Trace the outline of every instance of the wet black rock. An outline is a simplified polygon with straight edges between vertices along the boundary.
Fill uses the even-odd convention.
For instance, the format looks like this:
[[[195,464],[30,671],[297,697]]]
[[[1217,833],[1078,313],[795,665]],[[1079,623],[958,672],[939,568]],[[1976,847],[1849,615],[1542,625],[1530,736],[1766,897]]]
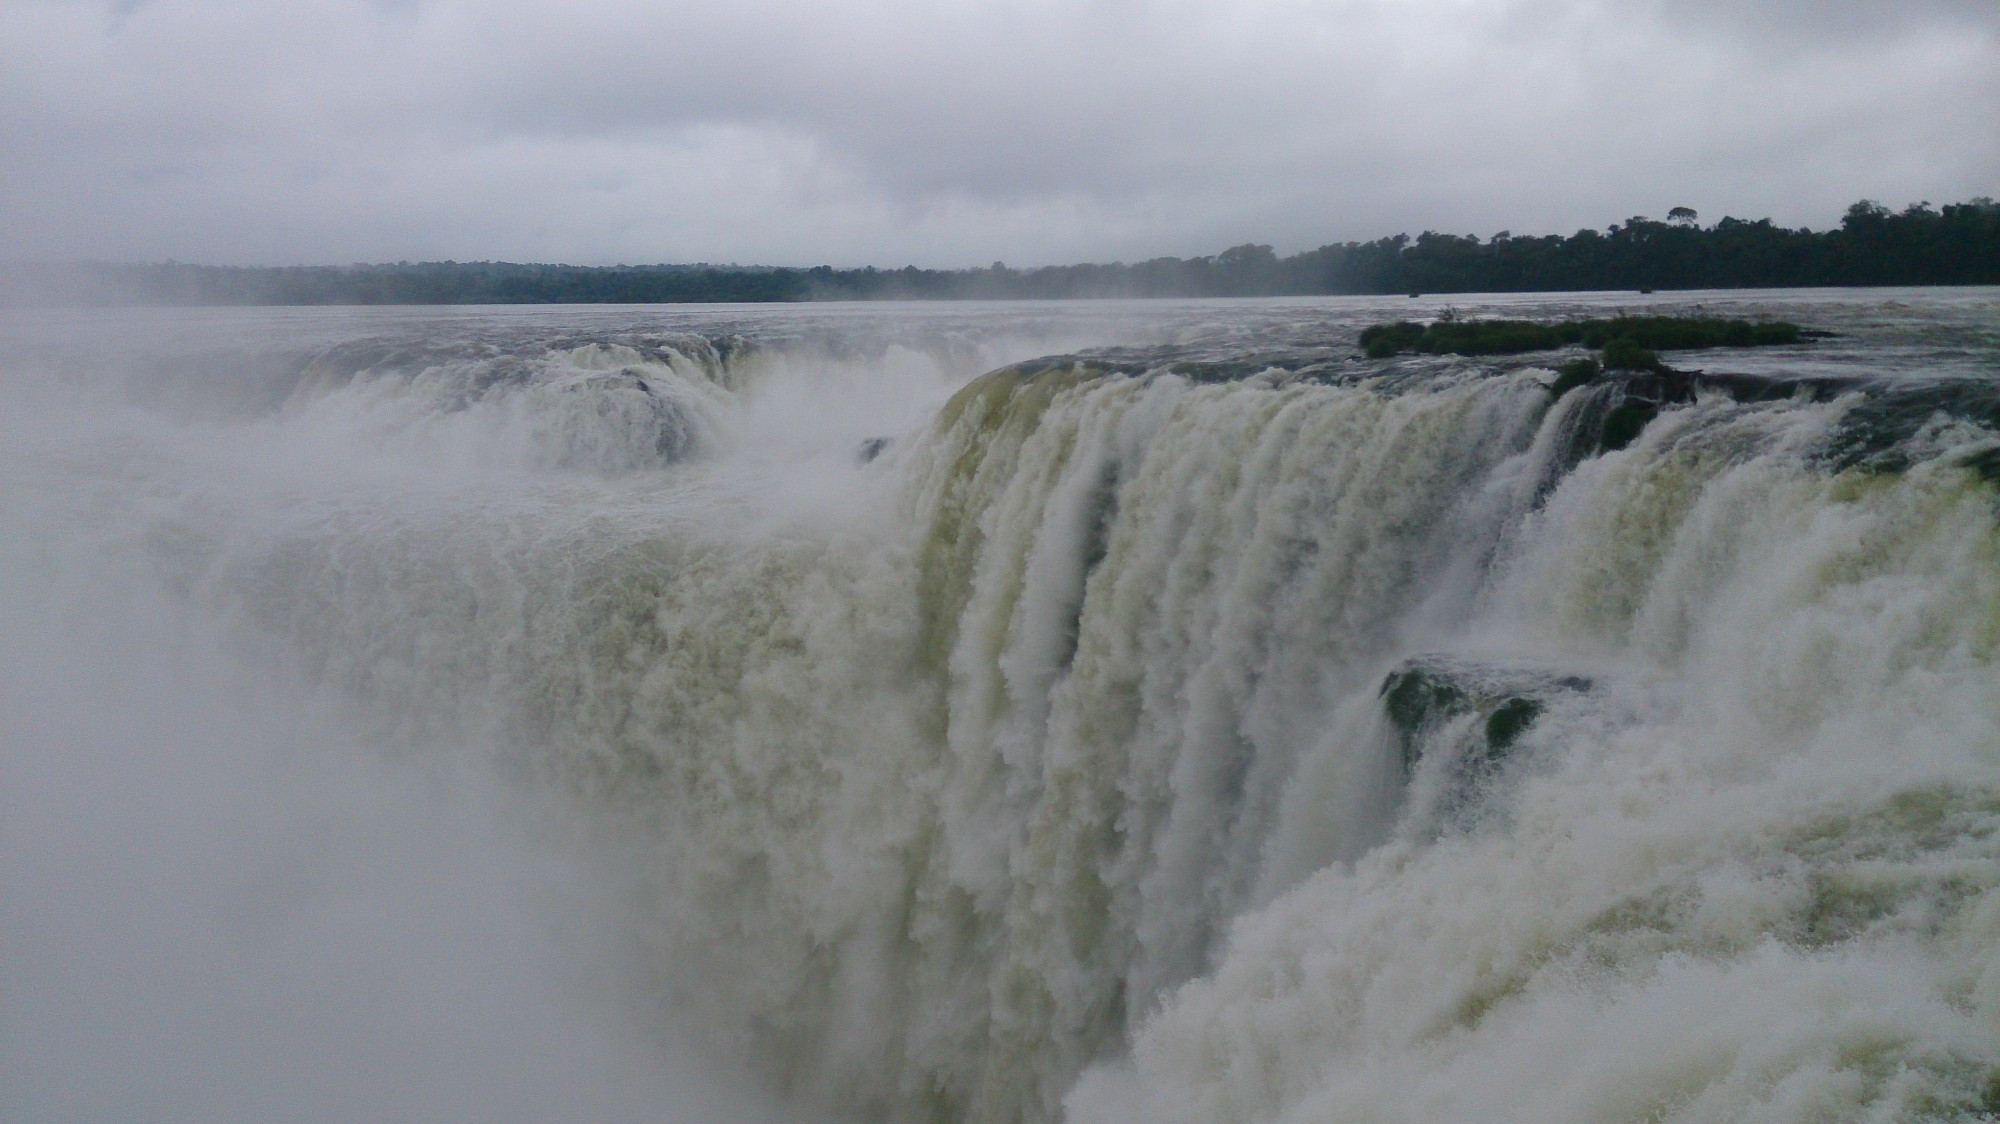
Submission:
[[[1470,804],[1481,781],[1498,768],[1516,744],[1557,698],[1590,691],[1594,684],[1588,677],[1539,669],[1513,667],[1443,655],[1419,655],[1403,661],[1385,677],[1379,692],[1385,713],[1396,735],[1405,779],[1414,778],[1426,757],[1443,751],[1451,756],[1444,762],[1438,804],[1444,811]]]
[[[1859,397],[1835,425],[1821,453],[1822,464],[1834,471],[1900,472],[1912,465],[1914,440],[1927,428],[1954,421],[1971,423],[2000,435],[2000,382],[1985,379],[1943,378],[1933,380],[1692,373],[1686,375],[1693,389],[1721,393],[1738,402],[1751,403],[1790,400],[1825,402],[1850,393]],[[1973,454],[1963,462],[1989,480],[2000,480],[2000,451],[1989,450]]]
[[[1989,380],[1953,379],[1922,383],[1872,383],[1860,388],[1864,398],[1844,415],[1831,436],[1824,457],[1833,470],[1857,469],[1869,472],[1901,472],[1912,464],[1912,440],[1923,430],[1944,421],[1968,421],[2000,434],[2000,384]],[[1962,463],[1990,481],[2000,481],[2000,449],[1989,449],[1973,454]]]

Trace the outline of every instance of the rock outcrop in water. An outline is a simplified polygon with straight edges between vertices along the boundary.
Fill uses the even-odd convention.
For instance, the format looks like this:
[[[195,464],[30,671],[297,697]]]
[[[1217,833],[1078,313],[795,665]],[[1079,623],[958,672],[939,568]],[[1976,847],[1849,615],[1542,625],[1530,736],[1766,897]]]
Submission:
[[[1481,786],[1503,766],[1510,752],[1555,700],[1591,690],[1594,681],[1581,675],[1514,667],[1444,655],[1411,656],[1386,675],[1379,690],[1382,707],[1395,733],[1403,777],[1410,782],[1427,766],[1433,774],[1423,816],[1439,823],[1458,819],[1479,800]]]
[[[1403,661],[1384,678],[1379,692],[1384,709],[1398,735],[1403,773],[1410,776],[1421,762],[1426,740],[1446,724],[1469,715],[1476,717],[1480,759],[1497,763],[1543,712],[1551,696],[1591,690],[1592,680],[1584,676],[1501,666],[1442,655],[1421,655]]]

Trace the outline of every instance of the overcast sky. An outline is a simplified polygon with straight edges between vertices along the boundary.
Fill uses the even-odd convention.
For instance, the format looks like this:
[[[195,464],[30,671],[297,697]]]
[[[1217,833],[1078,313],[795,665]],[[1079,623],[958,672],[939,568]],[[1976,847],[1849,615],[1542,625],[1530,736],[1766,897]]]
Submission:
[[[0,0],[0,260],[79,258],[277,264],[422,259],[961,266],[1189,256],[1255,240],[1285,252],[1401,231],[1563,233],[1675,207],[1825,227],[1857,198],[1941,203],[2000,193],[2000,0]]]

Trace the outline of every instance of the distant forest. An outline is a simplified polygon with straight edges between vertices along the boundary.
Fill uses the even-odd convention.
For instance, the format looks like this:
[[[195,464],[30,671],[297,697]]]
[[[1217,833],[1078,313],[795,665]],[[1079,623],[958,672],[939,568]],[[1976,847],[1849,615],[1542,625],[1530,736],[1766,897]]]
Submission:
[[[1281,258],[1267,245],[1245,244],[1208,257],[1013,269],[1003,264],[961,270],[796,268],[695,265],[587,266],[445,262],[293,267],[222,267],[175,263],[0,266],[0,293],[15,303],[143,303],[205,305],[648,303],[908,299],[1020,299],[1253,296],[1906,285],[2000,284],[2000,204],[1982,197],[1937,209],[1920,202],[1897,212],[1870,200],[1849,207],[1837,228],[1819,231],[1727,217],[1705,228],[1690,208],[1675,207],[1663,222],[1639,215],[1601,231],[1586,229],[1570,235],[1480,237],[1429,232],[1329,245]]]

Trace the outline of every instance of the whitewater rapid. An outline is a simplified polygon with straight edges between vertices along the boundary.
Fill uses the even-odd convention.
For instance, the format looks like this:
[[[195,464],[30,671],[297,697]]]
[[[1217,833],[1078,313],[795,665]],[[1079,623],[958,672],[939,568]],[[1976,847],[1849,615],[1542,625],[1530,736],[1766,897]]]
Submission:
[[[4,324],[6,592],[9,731],[9,969],[50,997],[26,1025],[143,1052],[40,965],[65,933],[26,916],[84,919],[75,886],[126,877],[22,810],[94,785],[57,747],[89,744],[103,774],[148,755],[150,700],[177,692],[159,651],[189,650],[226,731],[227,753],[184,784],[260,809],[288,809],[325,779],[237,775],[301,757],[361,788],[420,873],[480,854],[462,901],[353,846],[327,860],[351,884],[395,887],[374,924],[332,925],[311,947],[374,939],[417,966],[452,958],[436,932],[515,932],[433,1006],[576,1051],[563,1080],[604,1092],[597,1118],[1004,1121],[1971,1120],[2000,1102],[2000,296],[1968,291],[1687,297],[1839,333],[1798,347],[1667,356],[1675,365],[1741,373],[1656,402],[1619,383],[1554,394],[1546,360],[1361,359],[1355,330],[1420,308],[1401,300],[810,309],[96,313]],[[128,975],[297,975],[288,944],[237,950],[188,921],[177,956],[96,953]],[[190,850],[183,865],[227,886],[213,925],[268,907],[239,854],[292,834],[270,825]],[[89,710],[93,668],[140,686],[104,730],[49,716],[47,705]],[[1556,315],[1604,308],[1609,298],[1505,298],[1458,312]],[[471,1088],[536,1047],[504,1041],[454,1069]],[[139,788],[139,812],[92,811],[102,830],[186,811]],[[376,1023],[410,1026],[392,987],[370,987]],[[570,981],[515,1008],[511,977]],[[542,937],[549,913],[590,919],[584,936]],[[335,1050],[358,1097],[380,1067]],[[209,1013],[216,1058],[244,1031]],[[289,1025],[302,998],[244,1008]],[[48,862],[77,866],[74,885],[36,879]],[[10,1043],[6,1073],[47,1061]],[[497,1097],[482,1118],[537,1118]],[[41,1107],[76,1087],[41,1079]]]

